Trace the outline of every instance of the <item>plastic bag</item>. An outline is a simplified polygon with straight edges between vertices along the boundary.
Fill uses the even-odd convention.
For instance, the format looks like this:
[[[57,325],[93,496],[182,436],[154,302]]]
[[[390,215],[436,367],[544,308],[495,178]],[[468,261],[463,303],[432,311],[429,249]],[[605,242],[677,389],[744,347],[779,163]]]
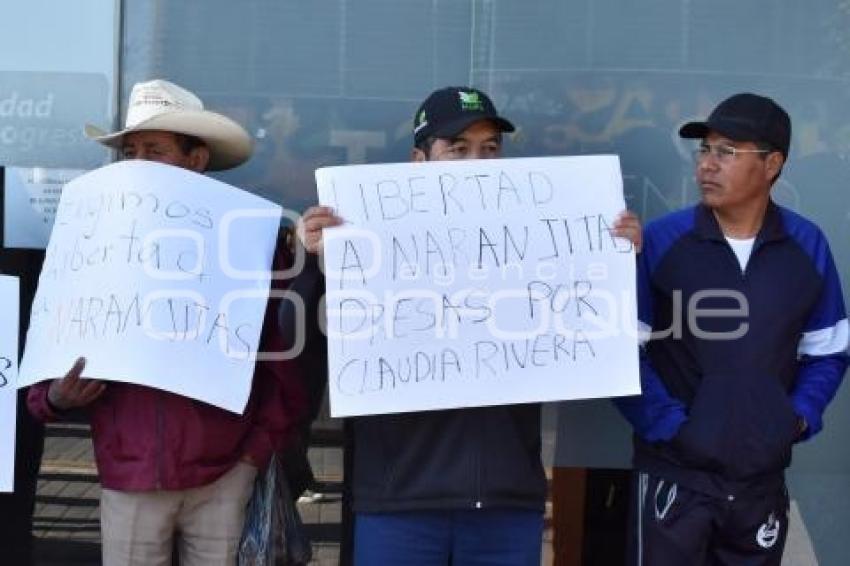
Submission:
[[[247,510],[245,523],[238,549],[237,562],[238,566],[295,566],[307,564],[312,559],[312,548],[289,488],[277,455],[273,455],[266,472],[256,479]]]

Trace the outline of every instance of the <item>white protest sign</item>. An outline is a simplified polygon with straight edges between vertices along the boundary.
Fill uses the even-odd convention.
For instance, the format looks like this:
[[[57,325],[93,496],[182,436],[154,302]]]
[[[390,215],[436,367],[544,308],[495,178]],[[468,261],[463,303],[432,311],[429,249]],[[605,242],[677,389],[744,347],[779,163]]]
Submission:
[[[329,347],[329,384],[332,416],[342,416],[639,394],[634,255],[629,241],[614,237],[609,230],[624,206],[620,168],[617,156],[591,156],[459,161],[336,167],[316,171],[320,203],[334,207],[347,224],[324,231]]]
[[[180,168],[147,161],[127,161],[106,166],[73,180],[64,187],[35,297],[25,353],[21,365],[19,387],[66,374],[78,356],[87,357],[86,377],[142,384],[187,396],[236,412],[242,412],[249,396],[258,344],[270,287],[270,271],[281,215],[280,206],[210,178]]]
[[[14,487],[17,389],[16,390],[18,347],[19,298],[19,283],[16,277],[0,276],[0,312],[4,313],[0,321],[0,428],[0,488],[0,492],[14,492]]]

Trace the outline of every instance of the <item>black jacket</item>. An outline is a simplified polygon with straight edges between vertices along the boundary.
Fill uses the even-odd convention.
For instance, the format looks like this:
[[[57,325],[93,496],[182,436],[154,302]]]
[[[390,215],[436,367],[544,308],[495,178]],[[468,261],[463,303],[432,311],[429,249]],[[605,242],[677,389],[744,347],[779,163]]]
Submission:
[[[546,494],[546,480],[541,460],[540,404],[525,404],[358,417],[355,421],[354,508],[359,512],[403,511],[433,509],[511,508],[544,509]]]
[[[457,509],[502,507],[544,510],[547,485],[541,458],[540,404],[527,404],[357,417],[353,417],[354,438],[353,505],[356,512],[375,512],[432,509]],[[305,300],[308,317],[317,312],[324,287],[324,280],[313,257],[309,257],[304,270],[289,287]],[[292,327],[293,312],[281,310],[280,325]]]
[[[814,224],[788,210],[770,203],[744,273],[710,210],[700,205],[661,218],[646,226],[638,272],[639,314],[642,325],[661,333],[647,343],[641,366],[642,396],[618,399],[618,404],[635,427],[635,467],[707,494],[725,497],[774,489],[783,483],[783,470],[790,464],[792,448],[800,433],[798,419],[804,418],[808,426],[803,440],[821,431],[823,412],[837,390],[847,365],[848,327],[838,275],[824,235]],[[685,310],[689,305],[696,305],[703,311]],[[707,308],[723,316],[707,314]]]

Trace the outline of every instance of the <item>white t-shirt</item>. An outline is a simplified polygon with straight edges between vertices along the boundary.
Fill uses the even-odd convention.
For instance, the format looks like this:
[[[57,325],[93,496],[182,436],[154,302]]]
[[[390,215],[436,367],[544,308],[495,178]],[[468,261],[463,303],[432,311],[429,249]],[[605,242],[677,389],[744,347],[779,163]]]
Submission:
[[[753,237],[746,239],[737,239],[729,237],[726,237],[727,242],[729,243],[739,262],[742,272],[744,272],[753,248],[755,237]]]

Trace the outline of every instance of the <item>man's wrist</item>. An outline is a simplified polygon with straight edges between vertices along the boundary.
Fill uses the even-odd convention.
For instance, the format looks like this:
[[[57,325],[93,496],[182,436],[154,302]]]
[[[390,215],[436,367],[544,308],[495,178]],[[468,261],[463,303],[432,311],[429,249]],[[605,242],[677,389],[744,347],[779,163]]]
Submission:
[[[49,392],[46,396],[46,403],[50,411],[56,414],[62,414],[68,410],[60,407],[54,403],[51,399]]]

